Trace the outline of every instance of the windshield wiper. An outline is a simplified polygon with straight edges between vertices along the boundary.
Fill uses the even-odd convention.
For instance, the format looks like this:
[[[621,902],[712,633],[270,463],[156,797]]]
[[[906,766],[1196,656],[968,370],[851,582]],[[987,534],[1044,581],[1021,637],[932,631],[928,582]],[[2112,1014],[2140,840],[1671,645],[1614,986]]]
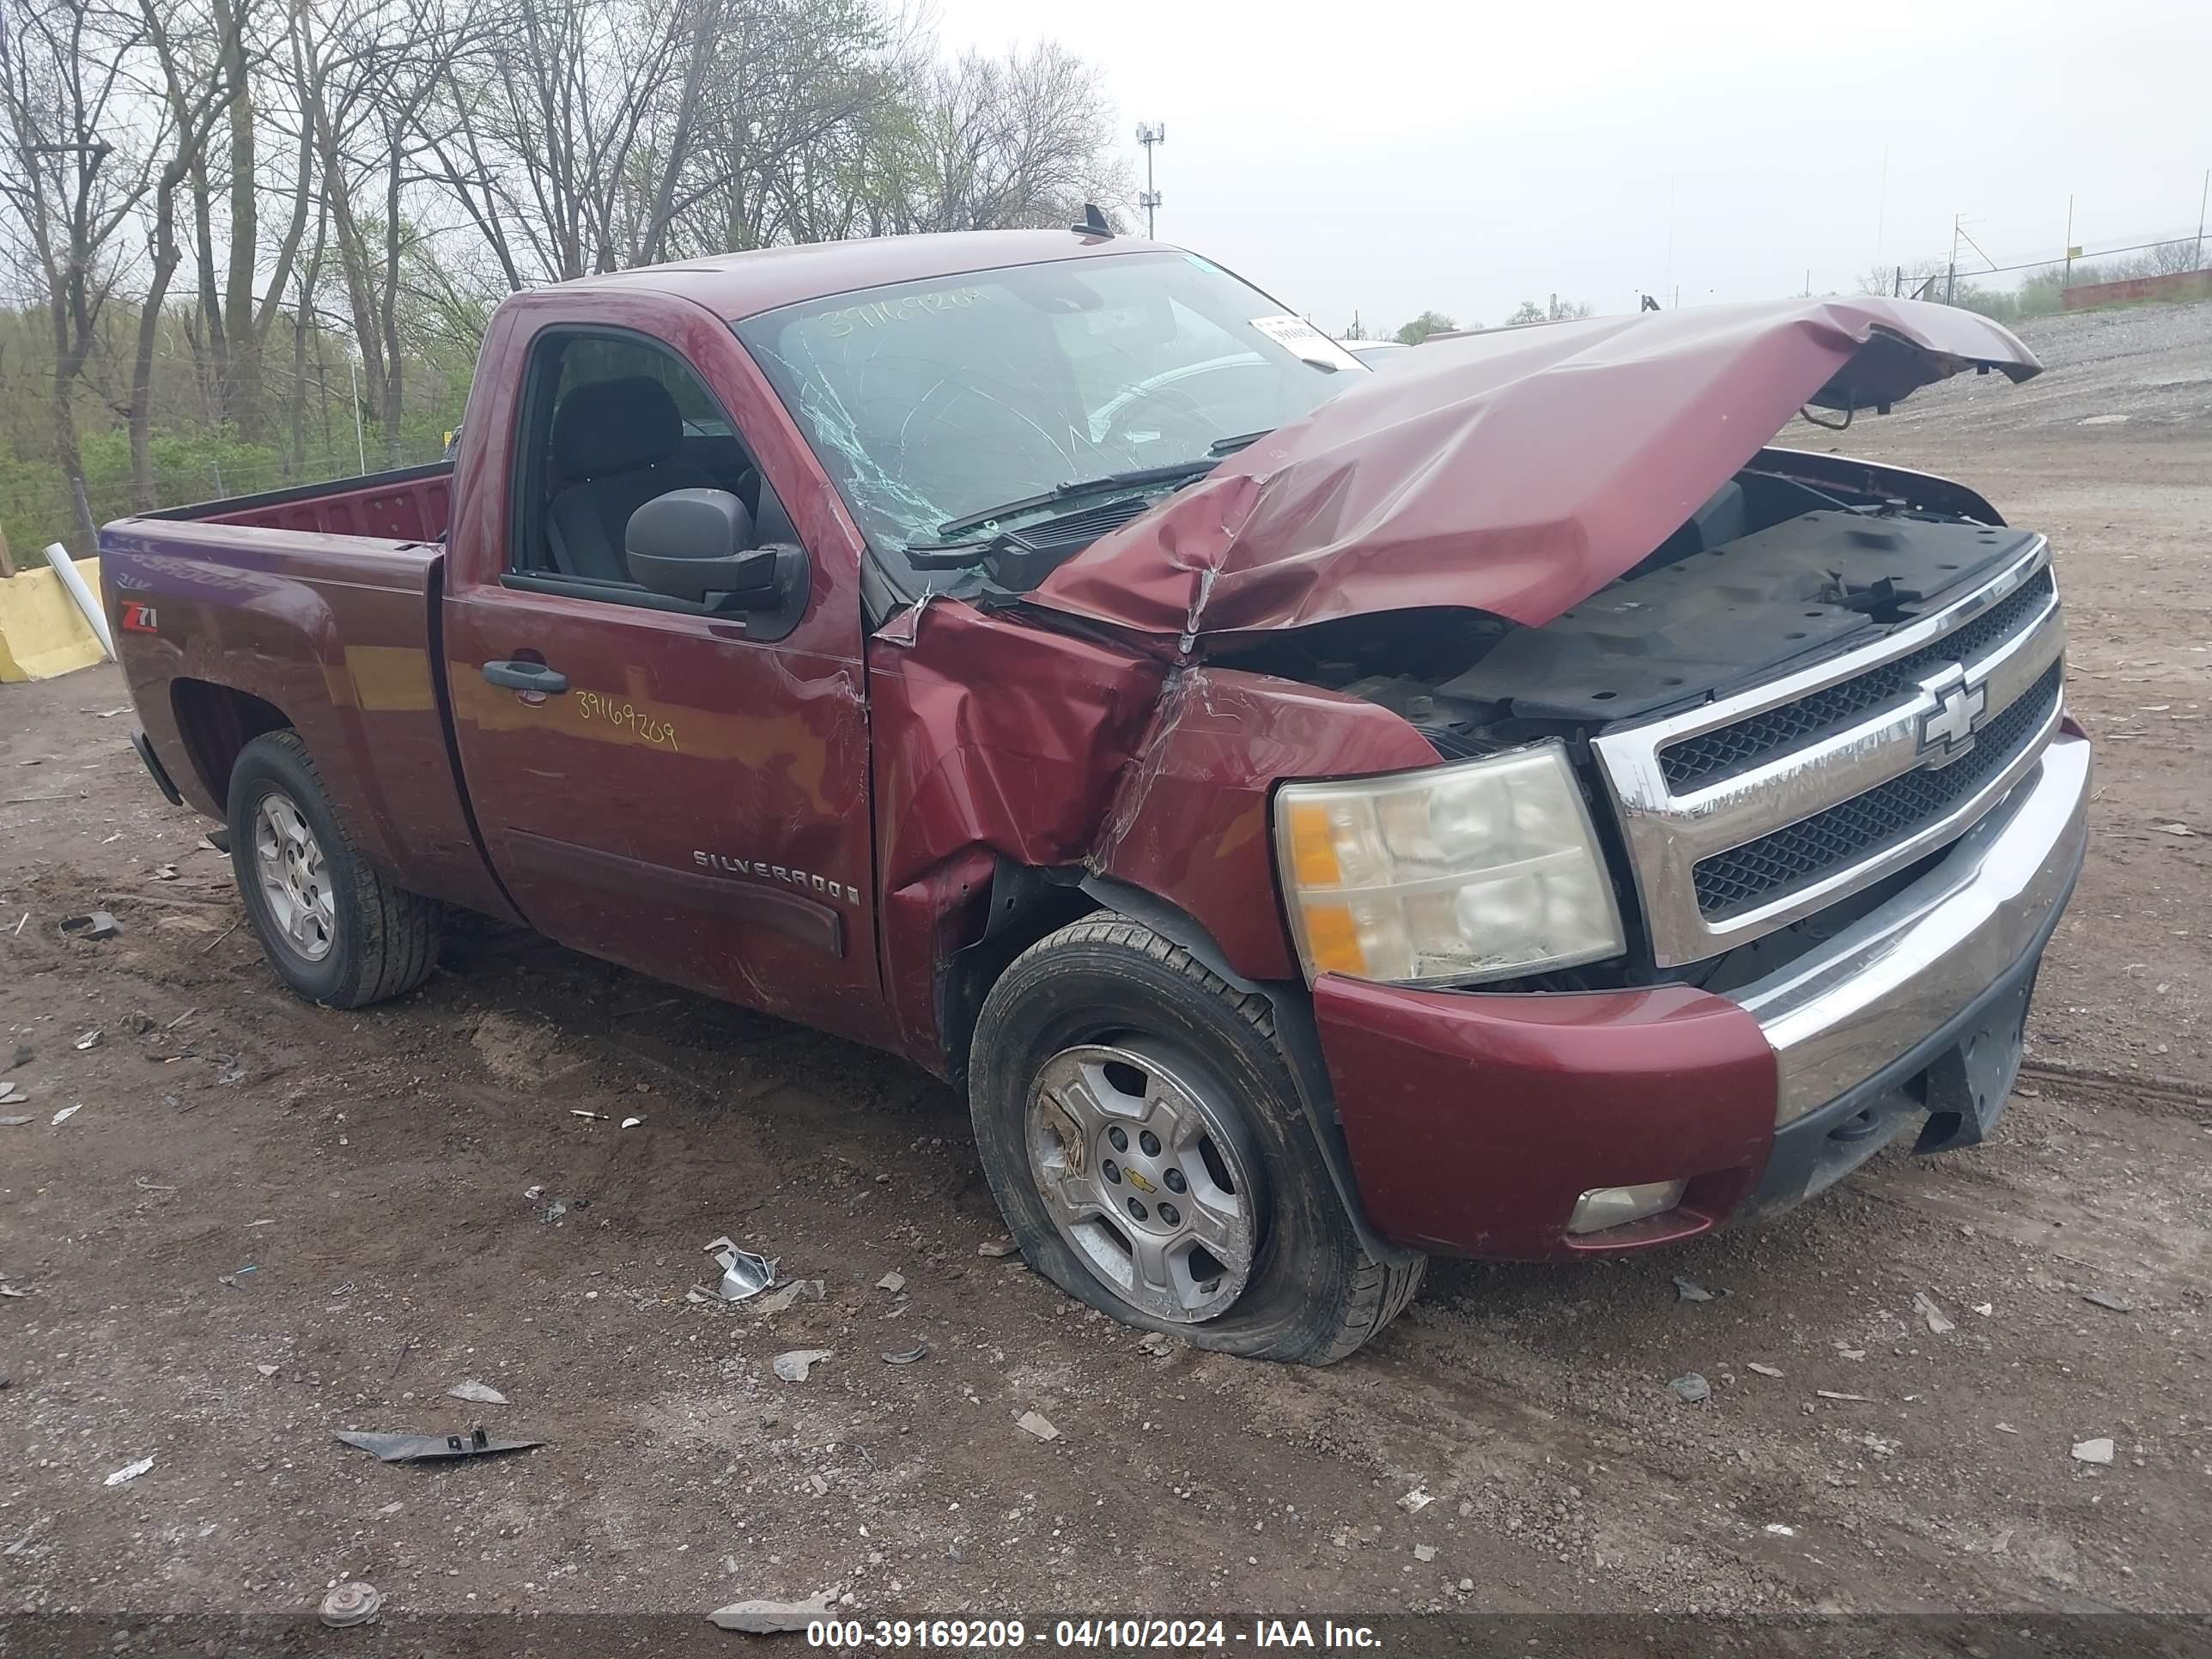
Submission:
[[[1111,489],[1179,482],[1211,471],[1222,458],[1239,451],[1268,434],[1268,429],[1218,439],[1210,446],[1206,458],[1152,467],[1129,470],[1058,484],[1050,491],[988,508],[943,523],[938,528],[938,544],[910,544],[908,551],[944,551],[960,545],[988,545],[988,540],[968,544],[949,540],[1003,518],[1049,506],[1073,496]]]

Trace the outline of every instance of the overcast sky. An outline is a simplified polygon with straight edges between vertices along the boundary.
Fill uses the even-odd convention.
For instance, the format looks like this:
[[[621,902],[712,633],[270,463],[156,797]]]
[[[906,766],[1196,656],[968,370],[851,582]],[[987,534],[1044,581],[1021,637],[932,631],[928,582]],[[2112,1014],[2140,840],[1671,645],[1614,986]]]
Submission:
[[[1386,0],[1327,6],[1251,0],[938,0],[939,39],[994,50],[1048,33],[1104,68],[1127,142],[1139,118],[1164,121],[1170,141],[1158,150],[1159,236],[1214,256],[1335,332],[1358,311],[1371,332],[1386,332],[1428,306],[1467,322],[1498,323],[1522,298],[1588,299],[1601,312],[1632,309],[1639,288],[1688,303],[1800,293],[1850,290],[1870,267],[1948,252],[1953,213],[1998,264],[2061,253],[2072,193],[2075,241],[2094,250],[2197,231],[2200,187],[2212,160],[2212,6],[2204,0],[1958,0],[1954,4],[1546,3],[1480,6]]]

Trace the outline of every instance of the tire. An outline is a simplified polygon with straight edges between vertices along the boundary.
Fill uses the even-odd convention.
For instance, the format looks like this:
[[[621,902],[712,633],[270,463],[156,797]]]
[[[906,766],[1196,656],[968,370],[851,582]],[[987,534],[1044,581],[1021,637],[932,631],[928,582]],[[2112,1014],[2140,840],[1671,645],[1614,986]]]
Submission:
[[[228,805],[231,863],[249,920],[271,965],[291,990],[307,1000],[339,1008],[356,1009],[415,989],[428,978],[436,957],[442,907],[394,884],[358,855],[333,807],[312,757],[295,731],[287,729],[258,736],[242,749],[231,774]],[[284,848],[301,856],[287,864]]]
[[[971,1047],[969,1100],[981,1161],[994,1195],[1026,1261],[1073,1297],[1138,1328],[1176,1334],[1200,1347],[1263,1359],[1326,1365],[1350,1354],[1380,1332],[1413,1297],[1426,1259],[1400,1267],[1374,1261],[1359,1242],[1298,1097],[1265,999],[1229,988],[1181,947],[1126,918],[1096,915],[1063,927],[1016,958],[985,997]]]

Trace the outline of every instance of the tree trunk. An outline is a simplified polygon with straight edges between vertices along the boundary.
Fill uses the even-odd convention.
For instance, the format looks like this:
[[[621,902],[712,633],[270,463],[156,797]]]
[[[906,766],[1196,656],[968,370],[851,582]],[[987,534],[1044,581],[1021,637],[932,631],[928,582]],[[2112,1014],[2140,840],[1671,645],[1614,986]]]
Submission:
[[[97,525],[88,507],[84,472],[71,394],[77,369],[64,360],[58,360],[52,381],[52,404],[57,460],[70,489],[80,544],[78,556],[90,556],[97,550]]]
[[[220,38],[226,45],[222,73],[234,93],[228,109],[231,167],[228,261],[222,298],[222,334],[229,350],[223,398],[225,416],[246,441],[257,441],[265,431],[263,337],[257,325],[255,278],[259,256],[255,103],[248,75],[243,30],[228,0],[215,0]]]

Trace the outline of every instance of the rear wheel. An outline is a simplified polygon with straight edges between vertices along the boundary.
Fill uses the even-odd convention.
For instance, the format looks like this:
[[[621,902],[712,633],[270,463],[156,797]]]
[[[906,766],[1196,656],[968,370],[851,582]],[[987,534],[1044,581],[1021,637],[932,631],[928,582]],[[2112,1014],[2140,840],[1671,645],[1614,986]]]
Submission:
[[[341,824],[305,744],[295,732],[286,729],[258,738],[243,748],[233,769],[228,801],[229,849],[235,877],[252,927],[272,965],[292,990],[310,1000],[344,1008],[358,1007],[411,990],[426,980],[435,960],[441,909],[434,902],[400,889],[357,856]]]
[[[981,1163],[1006,1220],[1029,1261],[1072,1295],[1136,1327],[1177,1333],[1198,1346],[1255,1358],[1325,1364],[1354,1352],[1412,1299],[1424,1262],[1397,1267],[1373,1260],[1358,1241],[1275,1040],[1268,1003],[1227,987],[1182,949],[1131,921],[1094,917],[1060,929],[1017,959],[985,999],[971,1051],[971,1106]]]

